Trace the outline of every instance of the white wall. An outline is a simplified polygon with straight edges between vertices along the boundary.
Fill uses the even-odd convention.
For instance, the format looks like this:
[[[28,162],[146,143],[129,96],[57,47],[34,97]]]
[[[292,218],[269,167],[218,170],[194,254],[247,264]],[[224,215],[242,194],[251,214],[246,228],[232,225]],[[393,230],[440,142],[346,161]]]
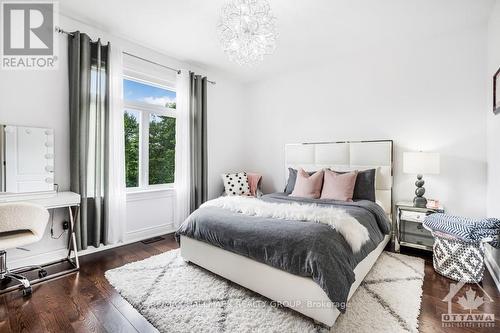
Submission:
[[[486,85],[484,81],[486,50],[486,22],[480,25],[454,29],[423,39],[411,37],[402,43],[382,42],[375,48],[343,58],[333,58],[326,63],[312,63],[282,75],[252,84],[248,87],[247,100],[249,107],[245,121],[248,125],[244,134],[246,161],[253,171],[262,172],[265,192],[282,190],[284,186],[284,144],[299,142],[371,139],[393,139],[395,143],[395,200],[413,199],[415,175],[402,174],[402,152],[418,150],[441,152],[441,175],[426,177],[427,198],[439,198],[451,214],[483,216],[486,212],[486,151],[485,116]],[[343,47],[332,42],[333,47]]]
[[[0,75],[0,124],[12,124],[49,127],[55,129],[55,180],[60,186],[61,190],[69,190],[69,129],[67,51],[67,37],[62,34],[58,36],[60,44],[59,69],[54,71],[2,71]],[[209,193],[211,197],[221,193],[220,174],[230,168],[238,169],[241,158],[239,158],[240,137],[238,127],[231,124],[239,122],[232,115],[242,109],[243,86],[233,78],[222,73],[208,69],[200,69],[128,41],[61,15],[59,24],[67,31],[80,30],[95,38],[100,37],[104,40],[120,46],[126,51],[172,67],[189,69],[201,74],[208,75],[209,79],[217,82],[216,86],[208,85],[208,104],[209,120],[208,125],[209,155]],[[127,195],[126,241],[141,239],[173,231],[173,212],[175,191],[170,190],[151,193]],[[9,251],[9,265],[14,266],[45,262],[65,255],[65,235],[59,240],[50,239],[48,229],[42,242],[28,246],[31,252],[16,250]],[[56,211],[54,216],[55,234],[59,235],[61,231],[61,221],[68,218],[64,211]]]
[[[488,46],[488,64],[486,81],[488,85],[488,102],[486,110],[487,118],[487,159],[488,163],[487,184],[487,216],[494,217],[500,218],[500,115],[495,116],[492,112],[492,100],[493,96],[492,87],[492,76],[500,66],[500,1],[497,0],[489,21]],[[488,255],[491,268],[493,269],[497,284],[500,288],[500,251],[489,247]]]
[[[500,67],[500,1],[497,1],[489,23],[488,58],[487,80],[488,86],[487,123],[487,147],[488,169],[488,216],[492,216],[500,217],[500,136],[500,115],[494,115],[492,111],[492,99],[493,94],[491,85],[493,75]]]
[[[230,80],[222,79],[217,79],[217,85],[209,90],[208,113],[208,161],[209,181],[208,179],[209,198],[214,198],[220,196],[224,189],[220,174],[230,172],[238,172],[246,169],[243,156],[247,153],[242,148],[244,139],[242,134],[243,128],[248,125],[246,119],[247,110],[245,103],[245,91],[242,85],[236,83]],[[217,93],[213,92],[217,89]]]

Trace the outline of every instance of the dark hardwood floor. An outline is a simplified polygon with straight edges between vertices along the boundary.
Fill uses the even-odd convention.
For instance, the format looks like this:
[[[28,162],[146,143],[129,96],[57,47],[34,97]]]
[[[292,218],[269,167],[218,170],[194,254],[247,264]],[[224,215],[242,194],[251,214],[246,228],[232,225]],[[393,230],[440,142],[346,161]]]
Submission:
[[[164,240],[146,245],[140,242],[96,253],[81,257],[81,269],[79,273],[34,286],[31,298],[23,299],[19,292],[12,292],[0,296],[0,332],[155,332],[154,328],[108,284],[104,276],[105,271],[124,264],[177,248],[177,244],[171,235],[166,235]],[[484,304],[481,308],[484,312],[496,314],[496,328],[442,328],[441,314],[447,312],[447,304],[441,300],[448,294],[450,281],[435,273],[432,266],[432,258],[426,253],[406,250],[404,254],[417,255],[426,259],[421,312],[419,318],[420,332],[498,332],[500,327],[500,295],[487,271],[481,287],[493,298],[493,303]],[[453,309],[457,312],[463,312],[459,305],[454,305]],[[479,290],[478,286],[472,285],[473,290]]]
[[[457,283],[440,275],[434,271],[432,260],[432,254],[425,251],[415,250],[402,248],[400,253],[408,255],[418,256],[425,259],[425,273],[421,309],[419,317],[419,332],[437,332],[458,333],[465,332],[469,333],[476,332],[500,332],[500,294],[489,272],[486,268],[483,280],[479,285],[473,284],[467,284],[457,293],[455,297],[463,297],[469,287],[476,292],[476,296],[482,297],[485,291],[491,297],[493,301],[482,305],[477,311],[472,311],[472,313],[489,313],[495,315],[495,323],[494,327],[443,327],[442,322],[442,314],[448,313],[448,304],[442,300],[449,292],[451,283]],[[454,301],[452,308],[452,313],[469,313]]]

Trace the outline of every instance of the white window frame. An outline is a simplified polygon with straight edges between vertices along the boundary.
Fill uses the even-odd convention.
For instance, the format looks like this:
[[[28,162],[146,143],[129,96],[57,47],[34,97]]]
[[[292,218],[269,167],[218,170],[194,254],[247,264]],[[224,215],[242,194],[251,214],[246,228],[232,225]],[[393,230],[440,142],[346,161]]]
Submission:
[[[173,183],[149,185],[149,120],[151,114],[176,118],[177,114],[175,109],[165,107],[158,105],[149,104],[144,102],[128,101],[123,98],[123,113],[127,110],[138,112],[139,118],[139,168],[138,187],[127,187],[126,191],[131,193],[138,192],[153,191],[171,189],[175,188]],[[175,92],[175,85],[169,82],[135,71],[124,69],[123,80],[129,80],[153,86]]]

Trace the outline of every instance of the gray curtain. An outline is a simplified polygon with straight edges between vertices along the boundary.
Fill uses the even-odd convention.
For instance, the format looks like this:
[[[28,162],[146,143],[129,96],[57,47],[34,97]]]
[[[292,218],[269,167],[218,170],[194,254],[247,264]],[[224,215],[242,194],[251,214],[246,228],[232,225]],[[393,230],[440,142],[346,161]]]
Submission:
[[[190,76],[190,128],[191,150],[191,212],[196,209],[207,200],[208,194],[208,186],[207,173],[208,169],[207,146],[207,78],[191,73]]]
[[[107,159],[106,149],[108,137],[107,127],[109,114],[109,89],[108,85],[109,71],[108,61],[110,48],[109,44],[103,46],[100,41],[94,42],[87,35],[77,31],[68,37],[70,114],[70,151],[71,191],[81,194],[81,206],[75,226],[77,238],[77,245],[79,249],[86,249],[88,245],[98,246],[106,240],[105,230],[104,205],[104,195],[106,191],[105,174]]]

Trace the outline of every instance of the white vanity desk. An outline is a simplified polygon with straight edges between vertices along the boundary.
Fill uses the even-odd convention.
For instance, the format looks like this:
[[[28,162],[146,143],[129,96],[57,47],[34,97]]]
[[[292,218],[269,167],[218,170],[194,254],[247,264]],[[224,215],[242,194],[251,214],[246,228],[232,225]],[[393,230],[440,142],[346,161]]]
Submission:
[[[69,226],[68,249],[67,258],[60,260],[41,265],[44,268],[65,262],[70,263],[70,268],[35,280],[31,280],[31,285],[38,283],[77,271],[79,270],[79,263],[74,224],[76,220],[80,205],[80,195],[76,193],[67,191],[69,192],[62,192],[31,194],[9,195],[0,195],[0,203],[9,202],[27,202],[40,205],[50,210],[55,209],[68,209],[68,212],[70,221]],[[16,286],[1,290],[0,293],[4,293],[18,288],[17,284]]]
[[[69,214],[68,242],[67,247],[68,251],[65,259],[41,265],[42,268],[48,268],[49,275],[40,274],[39,270],[38,279],[28,279],[33,284],[74,272],[79,271],[79,263],[75,231],[75,225],[79,211],[81,198],[79,194],[71,192],[59,192],[54,189],[58,187],[55,183],[55,147],[56,143],[54,130],[49,128],[9,124],[0,124],[0,203],[11,202],[27,202],[40,205],[49,210],[66,209]],[[19,284],[0,289],[0,294],[18,288]],[[24,272],[32,271],[28,265]]]

